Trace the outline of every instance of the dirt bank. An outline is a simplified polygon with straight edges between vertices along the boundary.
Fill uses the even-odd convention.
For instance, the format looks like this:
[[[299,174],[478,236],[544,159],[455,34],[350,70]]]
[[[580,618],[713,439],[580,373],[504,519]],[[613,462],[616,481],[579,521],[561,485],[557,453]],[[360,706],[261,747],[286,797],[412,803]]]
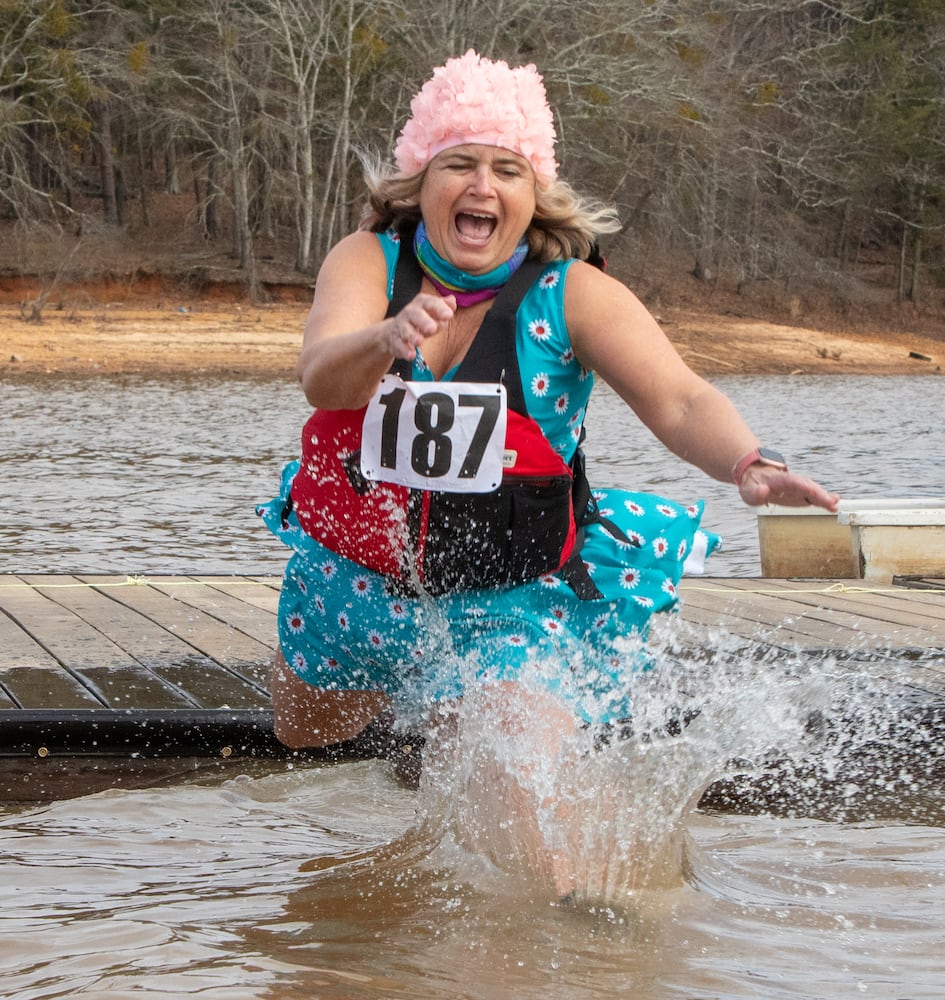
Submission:
[[[161,373],[179,371],[292,375],[307,306],[303,301],[272,303],[261,306],[203,298],[197,301],[134,301],[130,300],[44,308],[39,321],[31,321],[22,303],[0,300],[0,375],[63,372],[86,373],[126,372]],[[668,335],[694,370],[709,375],[742,373],[929,374],[945,372],[945,338],[918,334],[832,331],[710,313],[664,310],[658,316]]]

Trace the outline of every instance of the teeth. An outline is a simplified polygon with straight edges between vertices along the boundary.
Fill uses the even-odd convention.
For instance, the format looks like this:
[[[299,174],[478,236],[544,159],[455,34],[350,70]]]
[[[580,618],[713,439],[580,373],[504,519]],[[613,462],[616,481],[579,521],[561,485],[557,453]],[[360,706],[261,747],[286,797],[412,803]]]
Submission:
[[[498,225],[497,217],[490,213],[467,211],[459,211],[455,219],[455,223],[459,231],[468,238],[483,241],[490,237]]]

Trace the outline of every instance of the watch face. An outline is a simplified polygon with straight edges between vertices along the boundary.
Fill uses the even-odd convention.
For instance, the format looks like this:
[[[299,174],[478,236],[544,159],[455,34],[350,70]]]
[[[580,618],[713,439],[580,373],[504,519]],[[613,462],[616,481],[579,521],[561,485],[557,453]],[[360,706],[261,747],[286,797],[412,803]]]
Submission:
[[[760,447],[758,451],[759,458],[764,462],[782,465],[786,467],[787,463],[783,455],[776,451],[770,448]]]

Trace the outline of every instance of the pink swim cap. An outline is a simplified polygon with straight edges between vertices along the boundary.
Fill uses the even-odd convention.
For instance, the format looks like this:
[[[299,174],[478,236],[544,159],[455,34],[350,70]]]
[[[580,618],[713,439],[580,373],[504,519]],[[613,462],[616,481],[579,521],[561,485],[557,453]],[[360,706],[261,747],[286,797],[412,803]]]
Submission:
[[[554,151],[556,133],[542,78],[533,64],[512,69],[506,62],[488,60],[471,49],[461,57],[451,59],[437,69],[411,101],[411,114],[395,144],[394,157],[398,169],[403,176],[419,172],[438,153],[455,146],[470,143],[501,147],[515,152],[528,160],[539,177],[552,180],[558,175]]]

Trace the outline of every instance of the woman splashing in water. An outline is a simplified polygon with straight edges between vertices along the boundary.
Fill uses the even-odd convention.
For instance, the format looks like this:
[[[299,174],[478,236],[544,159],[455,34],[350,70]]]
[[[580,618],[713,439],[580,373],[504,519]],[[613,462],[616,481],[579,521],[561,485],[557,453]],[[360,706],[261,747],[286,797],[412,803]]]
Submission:
[[[716,479],[732,482],[746,504],[814,505],[835,511],[838,498],[762,446],[728,398],[688,368],[630,289],[590,262],[599,236],[619,228],[612,211],[578,194],[558,176],[553,119],[541,77],[533,66],[513,68],[469,52],[440,66],[414,99],[394,151],[395,168],[368,168],[369,203],[362,227],[332,248],[321,266],[298,364],[298,379],[314,412],[302,431],[301,458],[284,469],[282,495],[258,509],[271,529],[294,550],[285,573],[279,608],[279,648],[271,674],[276,735],[290,747],[324,746],[351,739],[383,712],[445,738],[463,705],[506,749],[465,768],[471,795],[489,800],[490,826],[512,841],[502,848],[495,837],[485,847],[501,865],[524,864],[559,897],[573,891],[573,858],[547,835],[546,818],[566,809],[546,782],[532,781],[543,760],[566,761],[579,733],[630,717],[627,677],[648,665],[639,648],[652,614],[673,608],[684,565],[710,551],[716,540],[700,529],[701,508],[641,493],[588,488],[580,448],[594,375],[605,380],[667,448]]]

